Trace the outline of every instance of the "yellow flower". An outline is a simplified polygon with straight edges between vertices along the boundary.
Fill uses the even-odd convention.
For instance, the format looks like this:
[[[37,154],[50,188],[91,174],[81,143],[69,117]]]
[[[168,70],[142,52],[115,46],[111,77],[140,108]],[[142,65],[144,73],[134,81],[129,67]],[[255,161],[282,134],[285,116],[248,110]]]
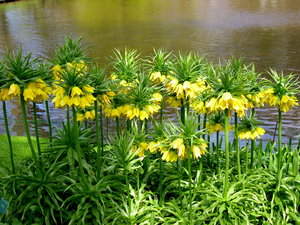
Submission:
[[[112,91],[108,91],[107,93],[106,91],[106,95],[110,96],[108,97],[112,97],[116,96],[116,93]]]
[[[24,91],[23,96],[24,94],[24,100],[26,101],[30,100],[32,101],[34,100],[36,95],[35,96],[34,89],[30,88],[26,88]]]
[[[150,75],[150,80],[154,82],[159,84],[159,83],[164,81],[164,76],[162,76],[160,72],[155,72]]]
[[[178,83],[178,80],[175,78],[171,76],[166,77],[169,79],[169,82],[166,83],[166,87],[168,91],[173,93],[176,92]]]
[[[259,127],[255,128],[257,129],[250,131],[252,130],[248,131],[242,131],[238,132],[238,137],[241,139],[253,139],[253,140],[257,138],[258,138],[265,133],[265,130],[263,128]]]
[[[142,120],[147,119],[149,118],[149,115],[146,111],[142,110],[141,110],[139,114],[140,120],[144,121]]]
[[[185,98],[183,85],[182,84],[178,84],[174,91],[175,91],[176,95],[177,100],[178,99]]]
[[[193,145],[191,148],[194,158],[195,159],[199,158],[202,155],[206,153],[205,149],[207,148],[207,144],[203,142],[202,144],[201,142],[199,146]]]
[[[202,101],[195,101],[191,103],[191,107],[199,114],[205,114],[207,111],[205,105],[206,104]]]
[[[279,107],[281,111],[285,112],[289,111],[292,107],[298,105],[297,101],[298,101],[296,97],[294,96],[292,96],[284,95],[278,103],[278,106],[276,107]]]
[[[206,103],[206,107],[208,111],[214,113],[212,112],[216,112],[218,108],[217,105],[217,99],[213,97],[214,98],[212,98]]]
[[[84,92],[93,93],[94,92],[94,88],[89,85],[85,85],[87,86],[82,87],[82,89]]]
[[[178,138],[176,139],[172,142],[170,143],[170,147],[174,149],[177,149],[178,151],[178,156],[182,159],[186,158],[187,152],[186,153],[186,148],[184,144],[184,140],[182,138]]]
[[[231,93],[227,92],[226,91],[218,101],[218,108],[222,110],[226,110],[224,109],[239,111],[241,115],[242,114],[243,114],[242,110],[243,111],[246,109],[244,104],[243,100],[242,100],[238,98],[232,97]]]
[[[99,100],[100,98],[101,103],[108,104],[110,103],[110,98],[105,94],[100,94],[102,95],[98,95]]]
[[[9,90],[8,95],[12,96],[13,97],[18,97],[20,94],[20,87],[16,84],[11,84]]]
[[[158,103],[161,102],[161,101],[163,98],[161,94],[157,92],[153,94],[153,99],[154,103]]]
[[[144,142],[141,142],[136,150],[137,151],[137,155],[140,157],[143,157],[145,152],[145,150],[149,149],[148,148],[148,144]]]
[[[0,100],[3,101],[7,101],[11,99],[13,97],[8,95],[9,89],[7,88],[2,88],[0,91]]]
[[[175,108],[177,108],[181,106],[181,101],[177,99],[174,97],[171,96],[167,98],[166,102],[171,106]]]
[[[150,114],[152,114],[158,112],[161,107],[158,105],[153,105],[155,104],[151,105],[146,105],[145,107],[145,111],[146,111]]]
[[[113,74],[111,74],[110,77],[111,80],[115,80],[117,77],[117,75]]]
[[[223,126],[219,123],[215,124],[206,123],[208,124],[206,126],[209,132],[212,133],[216,132],[221,131],[223,130]]]
[[[148,150],[152,153],[156,153],[159,149],[160,142],[149,142],[148,146]]]
[[[56,65],[52,68],[52,72],[55,78],[56,80],[57,78],[57,80],[61,78],[61,73],[63,70],[61,66],[60,65]]]
[[[77,115],[77,121],[81,121],[80,122],[85,120],[85,116],[83,114],[79,113]]]
[[[178,160],[178,157],[176,153],[171,151],[166,151],[163,153],[162,160],[164,160],[168,162],[174,162]]]
[[[71,95],[73,98],[75,95],[79,96],[83,94],[82,90],[78,87],[77,88],[76,86],[72,88]]]
[[[89,120],[87,119],[89,119],[93,120],[95,117],[95,111],[93,110],[89,111],[86,111],[85,114],[85,119]]]
[[[271,106],[274,106],[277,100],[277,98],[278,97],[274,96],[274,92],[273,88],[269,88],[269,89],[264,90],[258,93],[258,94],[260,98],[261,99],[262,99],[268,104]]]
[[[62,87],[57,87],[57,88],[53,90],[53,93],[56,97],[58,95],[62,96],[66,93],[64,88]]]

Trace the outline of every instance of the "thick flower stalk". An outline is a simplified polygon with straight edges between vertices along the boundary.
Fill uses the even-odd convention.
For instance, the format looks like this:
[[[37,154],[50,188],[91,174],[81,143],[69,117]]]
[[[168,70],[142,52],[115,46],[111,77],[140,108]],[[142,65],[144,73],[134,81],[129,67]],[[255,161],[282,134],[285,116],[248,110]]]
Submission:
[[[10,160],[12,172],[14,175],[15,171],[15,165],[13,151],[12,143],[9,128],[9,124],[8,120],[7,113],[6,101],[10,100],[12,98],[8,95],[9,89],[7,88],[1,88],[6,83],[1,82],[3,76],[3,78],[5,77],[5,73],[3,65],[4,63],[5,62],[1,60],[0,62],[0,101],[2,101],[2,106],[4,119],[4,123],[7,137],[9,148]]]
[[[30,149],[37,168],[40,169],[41,162],[36,155],[36,153],[31,140],[27,118],[26,111],[26,102],[24,94],[25,90],[30,86],[37,81],[42,81],[45,75],[44,73],[40,73],[39,67],[37,66],[40,61],[38,58],[32,58],[31,54],[23,56],[21,47],[17,53],[13,52],[8,52],[4,59],[4,63],[3,65],[5,73],[5,76],[1,76],[0,83],[4,84],[1,89],[1,95],[3,100],[8,100],[14,98],[19,98],[21,103],[22,114],[24,125],[25,131]],[[40,100],[37,98],[43,98],[44,94],[44,90],[40,91],[42,92],[37,92],[34,97],[35,100]]]
[[[281,179],[280,173],[282,166],[282,158],[281,154],[282,142],[282,112],[286,112],[290,110],[295,106],[298,105],[298,101],[295,95],[299,93],[299,83],[296,77],[292,74],[287,75],[283,75],[283,73],[279,74],[276,71],[272,70],[269,73],[272,79],[272,80],[268,82],[269,88],[265,90],[265,95],[267,102],[270,106],[275,106],[278,110],[278,155],[277,160],[278,158],[277,166],[278,164],[277,173],[277,184],[280,185]]]

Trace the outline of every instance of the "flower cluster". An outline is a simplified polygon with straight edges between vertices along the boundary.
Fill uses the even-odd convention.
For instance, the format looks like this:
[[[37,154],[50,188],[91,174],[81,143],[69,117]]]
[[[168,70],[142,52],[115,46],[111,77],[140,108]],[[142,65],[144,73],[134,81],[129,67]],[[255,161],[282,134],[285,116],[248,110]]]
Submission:
[[[11,98],[19,97],[21,92],[21,91],[20,87],[16,84],[12,83],[14,84],[11,84],[9,88],[2,88],[0,91],[0,99],[3,101],[7,101],[13,99]]]
[[[163,75],[162,76],[160,72],[155,72],[150,75],[151,82],[152,81],[157,84],[161,84],[165,88],[167,92],[170,96],[167,99],[167,103],[176,108],[181,106],[181,101],[182,99],[185,103],[187,99],[188,100],[192,101],[197,96],[208,88],[206,84],[202,78],[198,78],[195,82],[187,81],[180,82],[177,78],[171,75]]]
[[[258,138],[262,135],[264,135],[265,131],[264,129],[260,127],[257,127],[253,130],[243,131],[239,131],[238,133],[238,137],[241,139],[254,139]]]
[[[238,137],[241,139],[255,139],[260,138],[261,135],[264,135],[265,131],[263,128],[259,127],[258,126],[259,122],[252,116],[251,117],[245,116],[240,121],[240,123],[238,127]]]
[[[133,104],[126,104],[115,107],[114,108],[113,103],[104,105],[104,111],[107,117],[113,118],[117,117],[119,118],[123,116],[130,120],[134,119],[135,118],[142,120],[149,119],[149,117],[158,112],[161,106],[157,103],[161,101],[162,97],[159,93],[154,93],[151,99],[148,104],[141,107],[137,106]]]
[[[52,100],[57,108],[62,108],[67,106],[71,107],[72,106],[77,107],[83,109],[92,105],[96,99],[92,94],[94,89],[89,85],[86,85],[81,88],[76,86],[72,87],[62,86],[57,87],[53,92],[54,96],[53,100]]]
[[[291,110],[291,108],[297,105],[298,105],[297,99],[294,95],[290,95],[286,94],[281,96],[277,96],[275,93],[275,91],[273,88],[269,88],[262,92],[262,95],[268,105],[269,104],[270,106],[274,106],[281,110],[281,111],[286,112],[290,110]]]
[[[33,82],[29,82],[26,86],[23,93],[24,97],[24,100],[27,101],[38,102],[47,100],[52,91],[52,88],[46,84],[43,80],[40,78]]]
[[[177,138],[171,142],[166,139],[159,141],[143,142],[139,143],[138,145],[134,147],[133,151],[136,151],[139,157],[143,157],[145,153],[145,151],[148,151],[153,154],[159,152],[162,154],[162,160],[164,160],[168,162],[174,162],[178,160],[186,160],[188,156],[188,146],[183,142],[185,141],[181,138]],[[199,139],[195,144],[191,146],[191,152],[195,160],[196,159],[197,159],[206,153],[207,144],[206,143],[203,139]]]
[[[167,142],[168,144],[168,148],[164,147],[165,148],[160,149],[162,154],[162,159],[168,162],[173,162],[179,160],[177,159],[183,160],[187,159],[188,155],[188,150],[189,146],[185,143],[183,138],[177,138],[171,142]],[[196,159],[197,159],[206,153],[207,144],[206,143],[203,139],[198,139],[196,143],[193,144],[190,148],[192,154],[195,160]]]
[[[77,116],[77,120],[79,121],[94,120],[95,118],[95,110],[91,109],[89,110],[79,111]]]

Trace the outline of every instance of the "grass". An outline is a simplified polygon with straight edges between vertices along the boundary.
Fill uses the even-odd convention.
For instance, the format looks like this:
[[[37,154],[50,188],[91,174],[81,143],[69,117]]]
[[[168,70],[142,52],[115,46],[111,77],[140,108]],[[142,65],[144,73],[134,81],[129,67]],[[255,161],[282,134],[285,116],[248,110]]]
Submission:
[[[11,136],[13,148],[15,165],[17,166],[20,161],[21,160],[27,157],[31,156],[31,154],[27,139],[25,136]],[[9,147],[7,137],[6,135],[0,135],[0,168],[6,168],[11,169],[10,157],[9,152]],[[48,139],[46,138],[40,138],[40,142],[42,143],[42,149],[43,147],[43,143],[46,143]],[[36,142],[35,138],[32,138],[33,145],[34,145],[36,149]],[[0,171],[0,177],[4,175],[2,171]]]

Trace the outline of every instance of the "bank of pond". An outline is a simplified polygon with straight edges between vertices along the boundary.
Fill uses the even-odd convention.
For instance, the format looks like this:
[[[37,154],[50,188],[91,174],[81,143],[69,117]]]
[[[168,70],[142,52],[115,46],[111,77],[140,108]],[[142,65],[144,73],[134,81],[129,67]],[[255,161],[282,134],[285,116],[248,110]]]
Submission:
[[[23,54],[21,49],[17,52],[9,52],[0,60],[0,96],[4,118],[6,135],[0,136],[1,141],[0,150],[6,153],[1,156],[0,221],[5,224],[218,224],[299,224],[300,186],[299,164],[300,158],[300,144],[282,143],[282,119],[285,113],[298,104],[299,83],[293,74],[285,75],[273,70],[268,71],[270,79],[262,78],[252,65],[247,65],[240,59],[232,58],[217,65],[194,53],[186,54],[175,54],[156,49],[151,57],[141,58],[135,49],[115,50],[109,66],[105,69],[93,64],[93,59],[88,57],[81,38],[73,39],[68,37],[63,44],[58,46],[52,59],[44,60]],[[261,137],[265,132],[257,119],[255,110],[266,105],[278,109],[278,137],[276,141],[262,142]],[[19,99],[26,138],[11,137],[7,117],[6,102],[14,98]],[[36,102],[45,104],[50,137],[40,139]],[[65,109],[66,116],[61,128],[53,130],[49,108],[49,101],[53,102],[55,107]],[[175,122],[167,119],[163,110],[168,106],[177,111],[178,118]],[[108,134],[104,128],[104,116],[116,122],[115,131]],[[30,102],[33,108],[33,121],[28,120],[26,105]],[[32,132],[29,128],[31,123],[34,128]]]

